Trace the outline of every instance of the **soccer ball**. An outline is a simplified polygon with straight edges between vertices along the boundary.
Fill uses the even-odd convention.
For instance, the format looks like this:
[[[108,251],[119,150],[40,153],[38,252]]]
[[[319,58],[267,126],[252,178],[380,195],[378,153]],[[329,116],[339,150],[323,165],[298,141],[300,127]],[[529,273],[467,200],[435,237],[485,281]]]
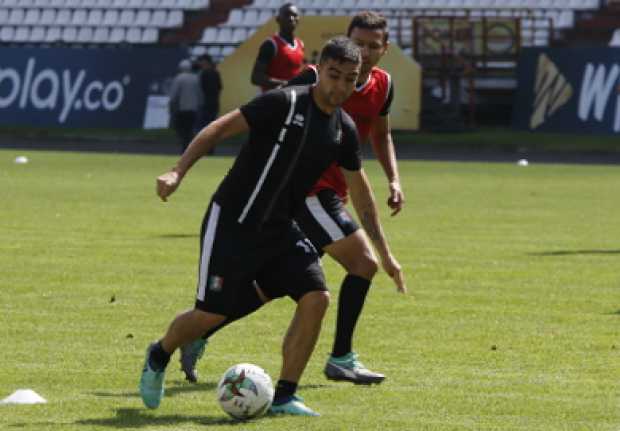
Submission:
[[[265,413],[271,405],[274,394],[274,388],[270,377],[263,369],[255,365],[246,363],[242,363],[230,367],[223,375],[218,384],[217,391],[217,398],[223,410],[231,416],[237,419],[249,419]]]

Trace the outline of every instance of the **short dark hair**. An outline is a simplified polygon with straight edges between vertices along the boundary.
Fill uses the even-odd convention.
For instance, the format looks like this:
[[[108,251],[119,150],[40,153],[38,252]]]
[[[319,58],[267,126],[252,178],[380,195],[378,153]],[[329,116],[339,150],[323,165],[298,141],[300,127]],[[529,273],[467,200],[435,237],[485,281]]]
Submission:
[[[375,12],[369,11],[363,11],[354,16],[349,25],[347,32],[347,36],[350,36],[354,28],[359,28],[371,30],[382,30],[384,33],[384,42],[388,41],[389,33],[388,24],[385,17]]]
[[[342,63],[347,62],[357,64],[361,63],[361,52],[358,46],[347,37],[345,36],[337,36],[327,41],[322,50],[320,55],[319,64],[329,59]]]
[[[278,8],[278,16],[282,15],[284,11],[293,7],[297,8],[297,6],[293,3],[291,2],[287,2]]]

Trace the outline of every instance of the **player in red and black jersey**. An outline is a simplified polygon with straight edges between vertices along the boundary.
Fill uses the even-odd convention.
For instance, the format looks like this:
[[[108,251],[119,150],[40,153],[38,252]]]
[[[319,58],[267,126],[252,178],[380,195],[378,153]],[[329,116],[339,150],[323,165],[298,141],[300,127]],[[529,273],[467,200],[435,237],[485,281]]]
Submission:
[[[351,381],[357,383],[380,383],[386,377],[382,374],[373,372],[362,365],[352,347],[353,334],[373,278],[378,269],[378,263],[366,236],[344,207],[347,197],[347,187],[344,178],[336,165],[331,165],[324,173],[306,200],[306,205],[295,218],[300,227],[317,248],[327,253],[344,267],[347,273],[340,290],[335,340],[332,352],[324,371],[329,379]],[[355,91],[343,105],[343,109],[351,116],[357,127],[361,142],[370,141],[376,155],[386,174],[390,195],[387,201],[394,215],[401,211],[404,201],[404,196],[401,188],[393,143],[390,130],[389,113],[394,93],[394,87],[389,73],[376,66],[388,48],[388,30],[385,18],[373,12],[362,12],[354,17],[349,26],[348,35],[361,49],[363,62]],[[290,81],[290,85],[318,83],[318,75],[315,66],[309,66],[297,77]],[[400,291],[404,293],[404,283],[399,283]],[[373,232],[366,232],[371,238]]]
[[[293,3],[286,3],[280,7],[276,18],[280,31],[264,41],[260,47],[251,75],[251,82],[265,91],[281,86],[300,73],[303,67],[304,55],[304,45],[301,39],[295,37],[294,33],[299,21],[299,11]]]

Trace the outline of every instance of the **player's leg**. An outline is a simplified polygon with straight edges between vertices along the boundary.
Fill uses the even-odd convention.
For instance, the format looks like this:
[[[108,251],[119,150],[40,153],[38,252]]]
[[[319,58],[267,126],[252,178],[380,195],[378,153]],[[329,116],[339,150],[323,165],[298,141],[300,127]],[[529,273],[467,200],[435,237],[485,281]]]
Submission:
[[[271,299],[265,295],[258,286],[256,282],[252,282],[252,288],[247,289],[237,301],[236,312],[235,316],[229,316],[223,321],[199,337],[192,341],[181,346],[180,351],[180,359],[181,369],[184,373],[187,381],[194,383],[197,382],[198,374],[196,367],[197,363],[204,353],[209,338],[214,334],[231,323],[243,317],[252,313],[260,308]]]
[[[300,227],[315,246],[332,256],[348,273],[342,282],[338,302],[336,333],[333,349],[325,369],[326,376],[331,379],[352,381],[356,383],[377,383],[385,379],[382,374],[371,372],[361,365],[352,349],[352,341],[355,329],[373,278],[378,268],[378,263],[366,236],[345,209],[342,201],[333,190],[323,190],[315,196],[306,198],[305,206],[296,219]]]
[[[305,405],[296,394],[297,386],[315,346],[329,301],[329,296],[324,277],[316,251],[312,245],[296,228],[291,233],[291,246],[259,272],[257,280],[260,286],[264,286],[265,293],[275,298],[286,294],[298,303],[296,311],[283,341],[283,361],[280,376],[277,383],[271,413],[278,413],[313,416],[318,415]]]

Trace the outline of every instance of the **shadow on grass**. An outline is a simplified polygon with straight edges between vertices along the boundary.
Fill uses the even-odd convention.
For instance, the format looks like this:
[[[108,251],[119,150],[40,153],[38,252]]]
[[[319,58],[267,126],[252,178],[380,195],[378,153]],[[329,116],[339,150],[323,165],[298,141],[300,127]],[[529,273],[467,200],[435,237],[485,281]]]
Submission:
[[[582,255],[607,255],[620,254],[620,250],[600,250],[593,249],[589,250],[563,250],[543,252],[533,253],[528,253],[528,255],[533,256],[543,256],[541,257],[550,256],[559,256]]]
[[[155,415],[143,408],[121,408],[116,410],[116,416],[111,418],[89,419],[76,421],[75,424],[93,426],[102,426],[118,428],[138,428],[156,426],[166,427],[170,429],[174,429],[179,425],[186,423],[192,423],[204,425],[218,425],[239,426],[240,422],[224,415],[214,416],[190,415]]]
[[[192,384],[181,382],[170,382],[166,384],[165,395],[167,397],[173,397],[180,394],[195,392],[199,392],[214,391],[218,384],[214,382],[208,382]],[[111,392],[98,391],[90,393],[96,397],[110,398],[117,398],[140,397],[139,393],[136,391],[131,391]]]

